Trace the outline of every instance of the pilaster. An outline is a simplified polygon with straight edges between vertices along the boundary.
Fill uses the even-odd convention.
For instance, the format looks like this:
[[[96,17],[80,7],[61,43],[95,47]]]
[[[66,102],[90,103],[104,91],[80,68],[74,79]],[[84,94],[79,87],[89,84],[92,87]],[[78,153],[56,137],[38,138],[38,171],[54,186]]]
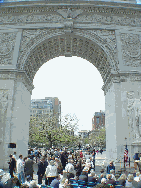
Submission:
[[[26,76],[24,72],[20,73],[16,71],[1,71],[0,74],[0,117],[1,121],[0,126],[0,148],[1,152],[0,153],[0,168],[8,168],[8,164],[7,163],[9,159],[9,155],[15,151],[17,152],[17,155],[22,154],[24,155],[22,156],[27,156],[28,139],[30,112],[31,91],[32,86],[27,82],[26,81]],[[8,147],[9,142],[10,143],[16,143],[16,147],[15,149],[9,148]]]

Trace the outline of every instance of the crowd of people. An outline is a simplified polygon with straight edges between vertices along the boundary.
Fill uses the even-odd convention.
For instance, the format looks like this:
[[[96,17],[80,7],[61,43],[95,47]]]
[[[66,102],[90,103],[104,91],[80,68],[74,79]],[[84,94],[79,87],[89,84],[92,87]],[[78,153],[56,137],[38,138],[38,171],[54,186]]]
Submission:
[[[5,182],[2,181],[2,175],[0,172],[0,188],[12,188],[17,187],[24,188],[46,187],[48,186],[56,188],[71,187],[69,188],[83,187],[81,188],[90,187],[120,187],[124,187],[141,188],[141,177],[140,172],[136,172],[133,176],[133,174],[126,175],[121,173],[115,174],[115,167],[112,160],[106,169],[101,170],[100,174],[95,174],[95,159],[96,151],[94,150],[86,156],[81,150],[73,151],[67,151],[65,148],[63,151],[57,148],[53,148],[49,150],[44,149],[41,153],[41,149],[34,148],[36,149],[28,149],[28,156],[24,158],[22,155],[16,156],[16,152],[10,155],[9,167],[10,178]],[[38,176],[38,184],[34,179],[33,175],[34,171],[33,164],[37,162],[38,168],[37,174]],[[45,180],[43,186],[43,179]]]

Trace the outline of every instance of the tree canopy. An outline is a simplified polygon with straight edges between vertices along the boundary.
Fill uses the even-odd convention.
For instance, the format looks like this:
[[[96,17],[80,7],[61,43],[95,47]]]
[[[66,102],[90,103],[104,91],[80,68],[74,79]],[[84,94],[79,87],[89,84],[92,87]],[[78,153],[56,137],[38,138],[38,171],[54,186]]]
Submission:
[[[56,116],[53,116],[49,114],[43,114],[39,116],[32,116],[30,117],[29,136],[29,145],[39,146],[40,145],[44,145],[49,147],[56,146],[64,146],[62,145],[69,146],[74,145],[74,143],[78,142],[78,136],[75,135],[74,132],[77,131],[78,127],[78,120],[76,116],[75,115],[71,116],[70,114],[66,114],[62,119],[62,122],[60,126],[57,126],[57,120]]]

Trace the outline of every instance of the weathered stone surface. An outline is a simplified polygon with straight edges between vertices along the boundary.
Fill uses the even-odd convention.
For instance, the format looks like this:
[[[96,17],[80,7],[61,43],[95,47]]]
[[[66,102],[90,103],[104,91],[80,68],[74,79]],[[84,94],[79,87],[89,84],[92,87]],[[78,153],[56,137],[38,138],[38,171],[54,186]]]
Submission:
[[[1,122],[0,127],[0,151],[4,151],[0,153],[0,168],[8,168],[7,161],[12,149],[8,148],[8,143],[13,142],[17,143],[17,155],[22,153],[25,157],[27,154],[28,132],[29,124],[30,98],[33,87],[33,80],[36,73],[41,66],[47,61],[58,56],[78,56],[88,60],[98,69],[102,77],[104,83],[103,87],[106,103],[106,137],[107,159],[120,160],[123,156],[124,150],[124,146],[127,142],[129,146],[129,153],[132,158],[133,153],[141,149],[135,146],[136,142],[141,143],[141,106],[140,102],[141,98],[140,92],[141,88],[141,28],[141,19],[140,15],[141,11],[141,6],[134,4],[94,1],[66,2],[65,4],[55,1],[37,1],[35,2],[22,2],[2,3],[0,9],[0,118]]]

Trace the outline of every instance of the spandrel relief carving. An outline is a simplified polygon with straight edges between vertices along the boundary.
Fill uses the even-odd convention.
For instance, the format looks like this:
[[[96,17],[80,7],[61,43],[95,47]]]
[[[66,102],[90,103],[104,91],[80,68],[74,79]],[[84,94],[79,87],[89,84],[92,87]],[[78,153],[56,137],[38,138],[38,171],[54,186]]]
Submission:
[[[125,33],[123,34],[122,32],[121,36],[122,52],[124,64],[126,66],[136,67],[141,66],[141,35],[135,34],[129,34]]]
[[[0,65],[7,65],[12,64],[13,52],[15,43],[16,33],[1,33],[0,36]]]

